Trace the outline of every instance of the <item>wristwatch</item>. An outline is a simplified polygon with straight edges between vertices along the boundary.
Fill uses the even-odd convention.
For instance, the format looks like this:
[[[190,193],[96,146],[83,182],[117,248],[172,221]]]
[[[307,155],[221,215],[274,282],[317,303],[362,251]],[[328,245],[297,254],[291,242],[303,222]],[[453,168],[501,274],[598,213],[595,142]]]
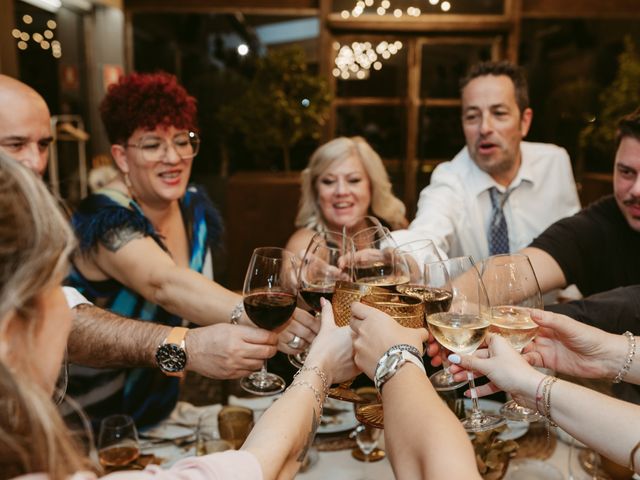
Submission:
[[[384,384],[397,373],[397,372],[405,363],[409,362],[419,367],[426,376],[426,372],[421,357],[414,352],[407,349],[397,348],[400,346],[393,346],[379,359],[375,372],[374,383],[380,393]]]
[[[181,327],[174,327],[161,345],[158,346],[155,357],[158,366],[165,375],[179,377],[185,377],[185,369],[187,362],[187,355],[185,337],[189,329]]]

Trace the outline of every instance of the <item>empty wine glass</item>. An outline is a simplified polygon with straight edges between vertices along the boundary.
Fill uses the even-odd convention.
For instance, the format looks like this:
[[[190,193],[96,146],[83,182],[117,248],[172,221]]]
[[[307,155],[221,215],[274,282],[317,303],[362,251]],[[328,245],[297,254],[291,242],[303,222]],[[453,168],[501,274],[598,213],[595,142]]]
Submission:
[[[296,308],[297,288],[297,263],[294,255],[290,252],[281,248],[273,247],[263,247],[254,249],[246,274],[243,290],[245,311],[252,322],[262,328],[269,330],[276,330],[290,318]],[[264,396],[276,394],[284,390],[286,383],[280,376],[267,372],[265,360],[261,370],[241,379],[240,385],[245,390],[255,395],[260,395]]]
[[[101,420],[98,441],[98,452],[100,463],[106,467],[123,467],[133,462],[139,457],[140,453],[139,443],[137,430],[133,419],[127,415],[111,415]]]
[[[427,262],[424,264],[424,283],[429,290],[425,296],[431,298],[426,303],[427,316],[433,313],[445,312],[450,309],[453,296],[453,289],[448,267],[449,264],[442,261]],[[456,381],[450,370],[450,363],[447,358],[447,351],[442,348],[441,353],[443,368],[430,376],[429,378],[435,390],[439,392],[444,392],[454,390],[468,383],[466,380],[462,381]]]
[[[314,235],[309,244],[302,259],[298,275],[298,283],[299,293],[303,300],[311,309],[311,313],[316,315],[318,322],[321,309],[320,301],[322,297],[332,302],[336,281],[340,280],[347,281],[352,281],[352,263],[344,260],[353,254],[353,241],[342,233],[324,231]],[[289,361],[299,369],[305,361],[308,350],[289,356]]]
[[[489,301],[479,273],[471,257],[459,257],[440,262],[447,272],[450,280],[452,295],[452,301],[450,309],[445,312],[434,313],[427,316],[429,330],[441,346],[455,353],[468,355],[473,353],[483,341],[490,326],[489,317]],[[505,423],[505,418],[483,412],[479,409],[476,390],[472,372],[468,372],[472,403],[472,411],[469,417],[464,419],[462,423],[465,429],[470,432],[479,432],[493,429]]]
[[[543,309],[543,303],[541,291],[535,273],[528,257],[522,254],[503,254],[490,257],[482,263],[482,279],[486,288],[491,308],[490,331],[502,336],[519,352],[534,339],[538,330],[538,325],[531,319],[530,308]],[[535,410],[522,406],[512,399],[502,406],[500,413],[510,420],[533,422],[543,419]]]
[[[383,430],[363,424],[358,424],[350,435],[351,438],[355,438],[358,448],[352,450],[352,456],[360,461],[368,463],[374,461],[381,460],[385,456],[383,451],[377,448]],[[365,477],[360,477],[364,479]]]

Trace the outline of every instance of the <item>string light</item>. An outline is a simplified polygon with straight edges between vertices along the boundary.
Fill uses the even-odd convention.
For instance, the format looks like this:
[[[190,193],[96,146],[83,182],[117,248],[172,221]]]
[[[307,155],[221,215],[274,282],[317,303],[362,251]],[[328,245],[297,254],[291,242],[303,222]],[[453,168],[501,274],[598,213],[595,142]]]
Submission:
[[[27,49],[31,40],[45,51],[50,50],[53,57],[57,59],[62,58],[62,51],[61,42],[54,39],[55,35],[54,31],[58,26],[56,20],[50,19],[45,22],[46,28],[41,32],[33,32],[22,31],[18,28],[14,28],[11,33],[13,37],[17,40],[17,48],[23,51]],[[34,21],[33,17],[29,15],[23,15],[21,19],[25,25],[32,25]],[[37,28],[34,24],[31,29]]]
[[[30,24],[33,22],[33,18],[30,15],[26,14],[28,15],[23,15],[22,20],[25,24]]]
[[[397,53],[402,47],[402,42],[398,41],[390,43],[386,41],[382,41],[375,45],[368,41],[366,42],[353,42],[350,44],[340,45],[338,42],[337,49],[334,42],[334,48],[337,52],[335,60],[335,68],[332,69],[332,76],[346,80],[363,80],[369,77],[371,68],[377,71],[381,70],[383,65],[379,58],[386,60]]]
[[[420,7],[413,5],[407,7],[405,12],[400,8],[392,8],[392,0],[381,0],[376,8],[377,0],[355,0],[352,10],[342,10],[340,14],[343,19],[356,18],[365,13],[376,13],[380,16],[391,14],[396,18],[400,18],[405,14],[412,17],[419,17],[424,13]],[[452,1],[428,0],[429,4],[434,7],[439,5],[441,11],[446,12],[450,11],[452,7]],[[423,4],[421,0],[414,0],[419,4]]]

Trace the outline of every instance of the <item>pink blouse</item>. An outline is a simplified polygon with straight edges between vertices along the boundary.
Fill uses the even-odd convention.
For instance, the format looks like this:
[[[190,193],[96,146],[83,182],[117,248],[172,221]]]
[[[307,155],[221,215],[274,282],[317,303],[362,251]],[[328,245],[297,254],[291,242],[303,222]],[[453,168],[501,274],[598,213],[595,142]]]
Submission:
[[[151,465],[140,471],[118,471],[102,477],[99,480],[243,480],[263,480],[262,470],[256,456],[246,451],[240,451],[230,450],[200,457],[192,457],[181,460],[168,469],[163,469],[156,465]],[[48,480],[49,476],[45,472],[36,474],[30,474],[14,478],[13,480]],[[90,472],[77,472],[69,480],[97,480],[97,476]]]

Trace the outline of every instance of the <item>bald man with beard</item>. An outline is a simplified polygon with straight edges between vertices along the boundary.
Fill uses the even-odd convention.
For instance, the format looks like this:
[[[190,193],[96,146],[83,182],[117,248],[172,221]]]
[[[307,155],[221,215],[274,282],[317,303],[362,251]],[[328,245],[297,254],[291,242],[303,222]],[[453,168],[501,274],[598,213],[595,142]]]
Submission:
[[[124,318],[90,304],[76,290],[65,287],[68,302],[74,313],[74,323],[68,342],[68,351],[71,362],[85,366],[101,368],[111,368],[144,366],[157,367],[156,351],[173,329],[168,326]],[[185,338],[187,355],[186,369],[208,377],[221,379],[238,378],[260,369],[264,360],[275,354],[278,338],[275,333],[252,326],[244,313],[241,322],[246,325],[217,324],[191,329]],[[32,88],[13,78],[0,74],[0,149],[5,152],[40,176],[44,174],[47,167],[48,149],[53,140],[50,122],[50,112],[44,99]],[[237,348],[238,355],[220,355],[217,345],[223,342],[227,343],[238,336],[225,334],[225,329],[243,329]],[[252,350],[252,355],[242,355],[250,348],[260,347],[258,353]],[[228,346],[224,351],[229,352]]]

